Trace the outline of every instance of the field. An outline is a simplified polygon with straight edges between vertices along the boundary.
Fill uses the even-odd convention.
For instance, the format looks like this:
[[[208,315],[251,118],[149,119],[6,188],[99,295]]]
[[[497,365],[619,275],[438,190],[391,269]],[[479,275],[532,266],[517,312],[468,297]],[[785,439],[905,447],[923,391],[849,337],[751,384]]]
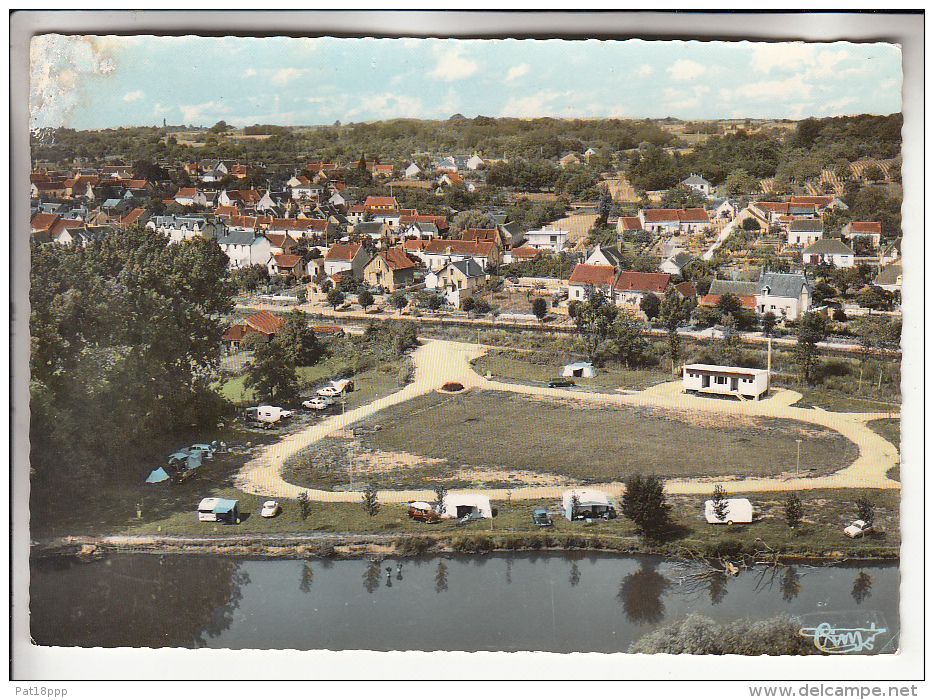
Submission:
[[[454,469],[474,476],[468,482],[496,486],[540,484],[544,474],[554,478],[554,483],[597,483],[624,479],[627,475],[641,472],[670,478],[765,477],[795,472],[797,438],[804,438],[801,448],[802,472],[812,475],[826,475],[849,465],[857,456],[856,446],[833,431],[794,421],[709,414],[681,414],[646,408],[612,407],[488,391],[473,391],[455,395],[429,394],[373,415],[361,428],[379,424],[382,429],[362,435],[354,453],[364,458],[369,454],[377,464],[379,481],[425,488],[426,466],[436,460],[437,477],[448,478]],[[405,477],[414,464],[417,468],[414,480]],[[538,477],[530,483],[528,474]]]

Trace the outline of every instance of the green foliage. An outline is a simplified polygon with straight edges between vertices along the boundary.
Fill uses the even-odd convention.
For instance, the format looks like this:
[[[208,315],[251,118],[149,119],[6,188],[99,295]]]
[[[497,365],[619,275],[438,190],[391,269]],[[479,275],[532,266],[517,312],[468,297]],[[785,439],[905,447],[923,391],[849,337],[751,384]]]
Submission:
[[[357,300],[361,307],[365,310],[374,303],[375,300],[373,294],[367,290],[363,290],[357,294]]]
[[[771,336],[777,322],[777,319],[775,315],[772,311],[768,311],[762,316],[761,323],[762,329],[766,336]]]
[[[803,508],[801,500],[796,493],[790,493],[786,499],[784,506],[784,513],[786,522],[790,528],[795,528],[799,523],[803,516]]]
[[[362,503],[364,511],[368,516],[372,517],[376,516],[380,509],[380,504],[378,500],[378,485],[374,482],[370,482],[364,490]]]
[[[616,314],[610,330],[610,334],[612,341],[615,346],[618,359],[624,363],[628,369],[640,366],[645,363],[648,343],[644,334],[645,327],[641,320],[637,318],[631,310],[623,309]]]
[[[476,305],[476,300],[473,296],[469,296],[461,299],[461,309],[466,312],[469,312],[475,309]]]
[[[599,347],[610,337],[619,309],[599,291],[591,291],[584,302],[579,301],[574,305],[573,316],[578,332],[584,340],[590,362],[596,361]]]
[[[692,654],[715,655],[732,654],[754,656],[769,655],[774,656],[811,655],[821,653],[811,641],[799,634],[800,622],[790,617],[783,615],[760,621],[738,620],[727,625],[722,625],[697,612],[692,612],[684,618],[650,632],[634,641],[628,649],[628,653],[659,654]]]
[[[759,231],[761,228],[759,221],[752,217],[747,217],[749,218],[744,219],[741,226],[744,231]]]
[[[335,309],[345,302],[345,296],[344,292],[337,288],[333,288],[328,291],[326,297],[327,303]]]
[[[894,303],[894,294],[875,285],[869,285],[856,294],[855,300],[861,307],[869,309],[871,315],[872,310],[881,311],[890,310]]]
[[[650,321],[659,316],[661,308],[661,302],[658,296],[650,292],[644,295],[640,301],[640,309],[645,314],[647,319]]]
[[[658,538],[671,527],[670,512],[671,507],[664,493],[664,483],[659,477],[653,475],[645,476],[638,474],[628,477],[625,483],[625,491],[622,501],[622,514],[639,526],[645,536],[651,539]]]
[[[714,514],[720,522],[724,522],[727,520],[728,510],[728,505],[725,492],[722,486],[717,484],[714,489],[712,500],[712,509]]]
[[[874,518],[875,504],[868,498],[864,496],[861,496],[856,499],[855,503],[857,512],[857,519],[862,520],[869,524],[873,524]]]
[[[437,541],[435,538],[428,536],[412,536],[410,537],[401,537],[394,540],[393,545],[396,551],[402,554],[411,555],[422,555],[429,551],[436,545]]]
[[[223,325],[220,318],[231,309],[234,286],[227,278],[227,259],[215,242],[197,239],[170,246],[166,238],[142,228],[108,232],[95,244],[77,251],[33,244],[31,248],[30,292],[31,462],[34,492],[43,498],[119,477],[128,457],[151,448],[154,440],[192,424],[213,425],[228,408],[209,385],[217,370]]]
[[[493,306],[486,299],[482,298],[476,298],[475,301],[474,309],[478,314],[483,315],[490,314],[493,310]]]
[[[409,301],[407,297],[404,292],[398,291],[391,296],[390,301],[393,307],[400,311],[408,305]]]
[[[270,341],[259,346],[255,351],[243,384],[248,388],[252,388],[261,400],[273,402],[290,402],[298,397],[298,377],[295,369],[295,365],[291,362],[286,350],[281,344],[274,341]]]
[[[567,253],[553,253],[543,250],[538,252],[532,260],[511,263],[500,267],[499,273],[509,277],[543,277],[565,279],[569,278],[575,264]]]
[[[538,297],[532,301],[532,311],[533,313],[539,321],[544,321],[548,311],[548,303],[544,298]]]
[[[311,512],[311,502],[307,492],[302,490],[298,497],[298,501],[300,516],[303,521],[306,521]]]
[[[314,332],[309,325],[306,314],[298,309],[289,312],[271,341],[281,346],[284,352],[288,363],[294,367],[303,366],[312,366],[320,360],[323,354],[323,348],[319,343]]]
[[[807,312],[798,323],[798,336],[796,350],[796,362],[800,368],[805,382],[813,383],[814,374],[821,352],[817,344],[826,338],[827,333],[826,320],[824,316],[815,312]]]

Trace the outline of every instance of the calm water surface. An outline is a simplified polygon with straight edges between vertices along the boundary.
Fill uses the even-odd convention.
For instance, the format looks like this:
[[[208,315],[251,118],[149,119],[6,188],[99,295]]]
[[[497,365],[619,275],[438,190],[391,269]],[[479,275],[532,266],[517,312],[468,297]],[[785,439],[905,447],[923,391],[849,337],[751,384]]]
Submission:
[[[781,612],[799,616],[805,626],[885,629],[863,653],[892,653],[897,645],[899,572],[896,564],[828,567],[796,566],[745,570],[735,577],[698,580],[690,575],[702,570],[658,557],[550,553],[386,559],[378,563],[365,560],[277,560],[175,555],[118,555],[90,563],[62,560],[34,562],[30,587],[31,633],[37,644],[61,646],[203,647],[241,649],[516,650],[620,652],[645,633],[696,610],[722,623],[744,618],[764,619]]]

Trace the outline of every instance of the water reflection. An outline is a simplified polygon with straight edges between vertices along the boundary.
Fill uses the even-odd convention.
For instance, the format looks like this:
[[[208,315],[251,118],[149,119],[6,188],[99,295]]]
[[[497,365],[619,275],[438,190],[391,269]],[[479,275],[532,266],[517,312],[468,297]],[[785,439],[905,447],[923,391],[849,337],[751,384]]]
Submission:
[[[871,597],[871,589],[873,582],[873,578],[866,572],[860,571],[855,579],[851,594],[857,605],[861,604],[867,598]]]
[[[569,580],[570,585],[573,587],[578,585],[580,581],[581,575],[580,570],[576,562],[572,562],[570,571]]]
[[[373,594],[380,586],[380,562],[376,559],[371,559],[367,561],[367,566],[363,576],[363,586],[368,593]]]
[[[448,590],[447,574],[448,568],[445,560],[443,557],[439,559],[435,574],[435,588],[436,594]]]
[[[783,599],[787,602],[792,602],[800,593],[802,589],[800,581],[801,577],[793,566],[788,566],[783,574],[781,582],[781,590]]]
[[[657,572],[654,565],[644,562],[638,571],[626,576],[622,579],[617,599],[623,603],[623,611],[629,621],[640,624],[656,624],[664,618],[665,610],[662,595],[672,582],[664,576]]]
[[[305,561],[303,564],[299,589],[302,593],[306,593],[310,592],[313,581],[313,571],[310,562]]]
[[[708,578],[709,584],[709,596],[711,601],[711,605],[717,605],[721,603],[727,594],[727,585],[729,578],[725,571],[711,571]]]

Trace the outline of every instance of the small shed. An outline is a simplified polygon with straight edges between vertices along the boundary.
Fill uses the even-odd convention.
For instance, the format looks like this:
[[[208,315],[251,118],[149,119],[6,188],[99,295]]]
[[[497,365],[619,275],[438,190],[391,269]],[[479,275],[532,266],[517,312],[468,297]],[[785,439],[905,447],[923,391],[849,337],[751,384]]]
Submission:
[[[570,363],[564,366],[562,372],[563,377],[592,378],[594,375],[594,368],[591,362],[582,361],[580,362]]]
[[[225,522],[230,524],[239,522],[239,500],[212,497],[202,499],[198,507],[198,521],[215,522]]]
[[[616,503],[614,498],[605,492],[592,489],[569,489],[562,494],[562,508],[565,518],[569,520],[589,518],[604,518],[608,519],[617,517]],[[576,509],[574,502],[576,495],[577,500]]]
[[[455,518],[459,519],[469,515],[473,517],[489,518],[493,517],[492,509],[489,497],[477,494],[449,494],[445,496],[443,503],[442,518]]]
[[[769,390],[769,370],[701,364],[690,364],[683,367],[682,385],[684,390],[723,395],[732,395],[741,398],[753,398],[757,400]]]

